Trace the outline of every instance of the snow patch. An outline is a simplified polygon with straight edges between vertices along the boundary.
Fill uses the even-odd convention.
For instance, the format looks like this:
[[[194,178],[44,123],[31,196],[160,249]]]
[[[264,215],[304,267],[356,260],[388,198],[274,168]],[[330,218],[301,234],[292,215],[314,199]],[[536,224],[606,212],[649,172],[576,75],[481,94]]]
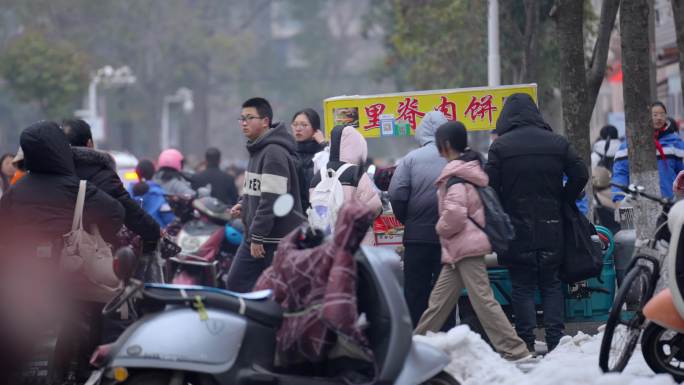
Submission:
[[[465,325],[460,325],[445,333],[430,333],[426,336],[413,337],[429,344],[449,354],[451,362],[445,370],[464,385],[496,384],[515,385],[545,384],[563,385],[673,385],[677,383],[668,375],[655,375],[645,362],[638,346],[624,372],[603,374],[598,365],[598,358],[602,336],[602,327],[597,335],[588,335],[581,332],[574,336],[564,336],[555,350],[548,354],[528,373],[524,373],[514,364],[503,359],[477,334],[473,332]]]

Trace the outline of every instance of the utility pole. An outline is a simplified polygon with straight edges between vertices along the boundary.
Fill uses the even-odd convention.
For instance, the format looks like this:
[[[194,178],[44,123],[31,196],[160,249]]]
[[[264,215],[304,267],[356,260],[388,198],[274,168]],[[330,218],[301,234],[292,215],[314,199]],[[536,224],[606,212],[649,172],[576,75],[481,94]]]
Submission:
[[[75,111],[75,116],[86,120],[91,126],[93,139],[96,143],[104,141],[106,138],[104,115],[99,113],[98,108],[98,86],[111,87],[119,87],[129,85],[136,83],[136,78],[129,67],[125,66],[115,69],[108,65],[99,69],[92,74],[87,97],[85,101],[85,109]]]
[[[163,104],[161,122],[161,134],[160,141],[161,149],[164,150],[170,148],[181,148],[180,137],[180,133],[177,127],[172,133],[170,125],[170,104],[175,103],[180,103],[185,114],[192,112],[194,108],[193,93],[189,88],[182,87],[177,90],[175,94],[165,96],[163,100]]]
[[[488,86],[499,86],[501,83],[501,73],[499,49],[499,7],[498,0],[489,0],[488,15]]]

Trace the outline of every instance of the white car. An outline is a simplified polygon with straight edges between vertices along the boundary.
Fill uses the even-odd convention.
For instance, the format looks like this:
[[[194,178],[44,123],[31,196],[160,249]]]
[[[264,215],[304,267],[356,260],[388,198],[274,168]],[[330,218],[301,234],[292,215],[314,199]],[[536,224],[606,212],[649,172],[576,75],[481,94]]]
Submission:
[[[133,155],[129,153],[125,152],[115,151],[109,151],[109,154],[114,158],[116,165],[117,173],[122,182],[128,191],[131,185],[138,182],[138,177],[135,171],[135,169],[138,163],[138,159]]]

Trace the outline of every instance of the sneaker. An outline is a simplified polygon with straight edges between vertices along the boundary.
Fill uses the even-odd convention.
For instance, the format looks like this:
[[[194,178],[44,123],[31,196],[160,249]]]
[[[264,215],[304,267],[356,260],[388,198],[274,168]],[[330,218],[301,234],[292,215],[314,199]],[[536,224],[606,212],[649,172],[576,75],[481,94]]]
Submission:
[[[540,358],[532,354],[529,354],[519,358],[512,358],[507,360],[512,363],[520,370],[524,373],[528,373],[540,362]]]
[[[520,357],[511,357],[505,359],[508,361],[517,364],[517,363],[521,363],[530,361],[536,359],[534,355],[530,353],[531,354],[527,354]]]

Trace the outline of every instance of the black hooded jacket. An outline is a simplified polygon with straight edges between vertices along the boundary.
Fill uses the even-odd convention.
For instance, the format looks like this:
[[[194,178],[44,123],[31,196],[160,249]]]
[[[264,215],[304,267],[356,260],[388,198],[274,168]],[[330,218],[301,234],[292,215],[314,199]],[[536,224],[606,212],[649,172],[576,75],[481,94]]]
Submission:
[[[234,205],[238,199],[238,193],[234,178],[230,175],[223,171],[217,166],[208,166],[205,170],[193,176],[191,179],[192,189],[197,190],[208,185],[211,186],[211,196],[230,206]]]
[[[253,141],[248,141],[247,148],[250,156],[245,176],[245,182],[242,201],[242,218],[247,230],[246,238],[256,243],[279,243],[282,238],[297,227],[302,222],[294,212],[302,212],[299,187],[298,174],[296,164],[295,140],[286,128],[284,124],[280,123],[269,129],[264,135]],[[273,212],[273,204],[279,196],[287,193],[291,194],[295,200],[293,212],[283,218],[276,217]]]
[[[160,228],[157,222],[150,216],[145,211],[140,205],[134,201],[126,190],[116,172],[116,166],[111,156],[107,153],[84,147],[72,147],[76,172],[79,179],[88,181],[118,201],[123,207],[125,211],[125,222],[126,227],[139,236],[146,242],[154,243],[158,241],[160,237]]]
[[[21,133],[20,143],[24,153],[25,163],[28,173],[2,196],[0,203],[0,215],[2,227],[0,231],[0,244],[8,250],[30,253],[40,252],[35,248],[48,244],[59,245],[63,235],[70,231],[79,187],[79,178],[76,174],[71,149],[65,135],[56,123],[43,121],[30,126]],[[88,229],[93,223],[97,225],[104,239],[111,244],[115,239],[115,235],[123,224],[124,210],[116,200],[97,188],[93,183],[87,183],[84,212],[84,224]],[[55,255],[54,248],[51,255]]]
[[[511,218],[516,232],[516,239],[512,242],[508,255],[498,257],[504,265],[535,265],[537,261],[536,251],[543,251],[540,263],[551,266],[558,265],[561,261],[563,247],[562,210],[563,203],[574,204],[587,182],[588,174],[585,164],[572,148],[566,138],[553,133],[549,125],[545,122],[531,97],[526,94],[515,94],[508,97],[497,122],[496,131],[498,136],[489,149],[488,161],[485,167],[491,185],[497,192],[504,208]],[[567,184],[563,184],[564,175],[567,176]]]

